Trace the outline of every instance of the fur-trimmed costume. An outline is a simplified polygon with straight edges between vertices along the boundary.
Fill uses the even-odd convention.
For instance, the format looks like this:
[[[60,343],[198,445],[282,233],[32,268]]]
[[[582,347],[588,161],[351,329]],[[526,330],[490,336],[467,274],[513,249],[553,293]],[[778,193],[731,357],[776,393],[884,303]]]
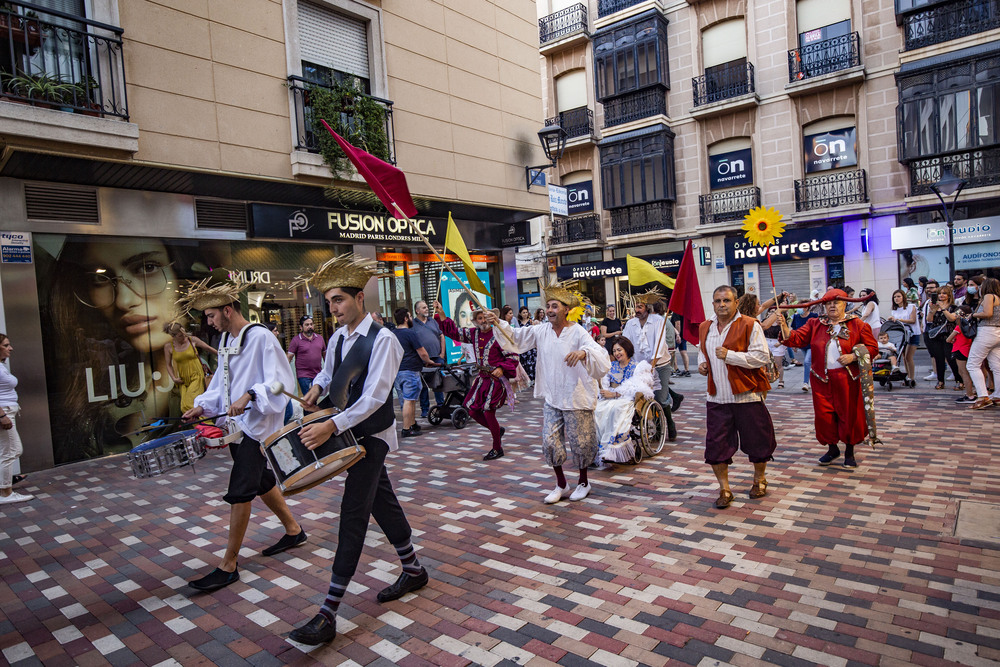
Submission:
[[[634,444],[631,438],[632,417],[635,411],[635,400],[637,393],[648,400],[653,400],[653,376],[650,364],[644,360],[638,363],[634,359],[623,369],[617,361],[613,361],[609,373],[601,379],[601,389],[616,392],[621,396],[611,399],[599,398],[594,415],[599,443],[599,459],[624,463],[634,459]]]
[[[515,378],[519,359],[518,354],[504,351],[495,337],[492,328],[484,332],[477,327],[460,328],[449,318],[442,318],[436,314],[435,318],[445,336],[460,343],[469,344],[473,346],[478,372],[474,377],[464,403],[469,410],[481,410],[494,411],[500,408],[504,402],[512,403],[514,398],[510,380]],[[495,377],[492,373],[495,368],[502,368],[504,379]]]

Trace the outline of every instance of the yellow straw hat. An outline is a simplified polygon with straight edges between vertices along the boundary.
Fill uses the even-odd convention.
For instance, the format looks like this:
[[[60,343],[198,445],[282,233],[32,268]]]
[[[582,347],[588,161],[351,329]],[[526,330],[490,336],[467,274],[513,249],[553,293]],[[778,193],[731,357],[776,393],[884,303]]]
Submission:
[[[297,284],[311,285],[323,294],[333,288],[347,288],[364,289],[369,280],[376,275],[377,261],[359,258],[352,254],[348,254],[335,257],[321,265],[316,271],[298,277]]]
[[[229,276],[229,272],[225,269],[217,269],[212,275],[193,284],[182,297],[178,298],[177,305],[181,312],[186,315],[192,310],[203,311],[208,308],[220,308],[238,302],[243,292],[250,287],[250,283],[238,278],[234,279]]]

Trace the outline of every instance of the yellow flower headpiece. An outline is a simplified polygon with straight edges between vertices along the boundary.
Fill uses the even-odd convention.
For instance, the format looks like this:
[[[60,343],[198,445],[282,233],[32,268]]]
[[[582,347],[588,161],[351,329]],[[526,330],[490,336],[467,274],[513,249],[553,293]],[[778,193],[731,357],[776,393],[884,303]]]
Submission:
[[[585,297],[576,289],[578,282],[571,280],[551,284],[543,288],[546,301],[555,300],[567,306],[570,310],[567,316],[568,321],[580,322],[585,312],[585,306],[589,305],[589,300]]]
[[[782,214],[774,208],[755,207],[745,216],[742,228],[745,232],[745,238],[755,245],[762,246],[768,246],[775,243],[776,239],[784,235],[785,223],[781,222]]]

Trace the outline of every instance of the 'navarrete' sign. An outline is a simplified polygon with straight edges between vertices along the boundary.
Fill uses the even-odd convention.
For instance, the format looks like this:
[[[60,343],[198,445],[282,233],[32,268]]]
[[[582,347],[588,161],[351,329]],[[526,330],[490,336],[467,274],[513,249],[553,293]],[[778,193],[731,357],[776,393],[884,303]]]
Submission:
[[[423,245],[421,233],[435,246],[443,245],[447,228],[447,221],[440,218],[420,218],[410,221],[397,219],[387,214],[330,209],[252,204],[253,237],[261,238],[332,241],[346,243],[367,243],[401,245],[416,244]]]
[[[843,231],[839,224],[819,227],[787,229],[783,235],[772,245],[766,248],[753,245],[742,236],[733,236],[725,238],[725,256],[727,265],[735,265],[752,264],[767,261],[767,254],[770,254],[772,262],[807,259],[814,257],[843,256],[844,252]]]

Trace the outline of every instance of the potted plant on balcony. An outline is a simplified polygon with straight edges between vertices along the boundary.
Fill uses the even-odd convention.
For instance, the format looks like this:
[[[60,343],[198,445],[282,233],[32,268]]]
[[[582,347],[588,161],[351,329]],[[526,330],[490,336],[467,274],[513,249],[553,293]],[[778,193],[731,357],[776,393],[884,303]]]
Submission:
[[[390,158],[389,138],[386,127],[386,110],[383,105],[363,93],[359,81],[352,77],[340,82],[333,82],[331,86],[313,85],[308,90],[307,103],[313,119],[313,130],[317,138],[321,155],[333,173],[335,180],[343,180],[352,173],[349,161],[332,136],[321,127],[318,120],[326,120],[334,130],[352,144],[386,161]]]
[[[18,14],[15,8],[8,3],[0,3],[0,41],[7,41],[16,44],[25,44],[32,49],[37,48],[41,42],[41,30],[37,13],[28,10],[23,18]]]
[[[62,107],[66,104],[68,98],[72,101],[72,93],[66,86],[73,86],[45,73],[34,75],[28,74],[23,73],[12,77],[9,82],[8,87],[11,92],[19,97],[28,99],[33,105],[45,108]]]

